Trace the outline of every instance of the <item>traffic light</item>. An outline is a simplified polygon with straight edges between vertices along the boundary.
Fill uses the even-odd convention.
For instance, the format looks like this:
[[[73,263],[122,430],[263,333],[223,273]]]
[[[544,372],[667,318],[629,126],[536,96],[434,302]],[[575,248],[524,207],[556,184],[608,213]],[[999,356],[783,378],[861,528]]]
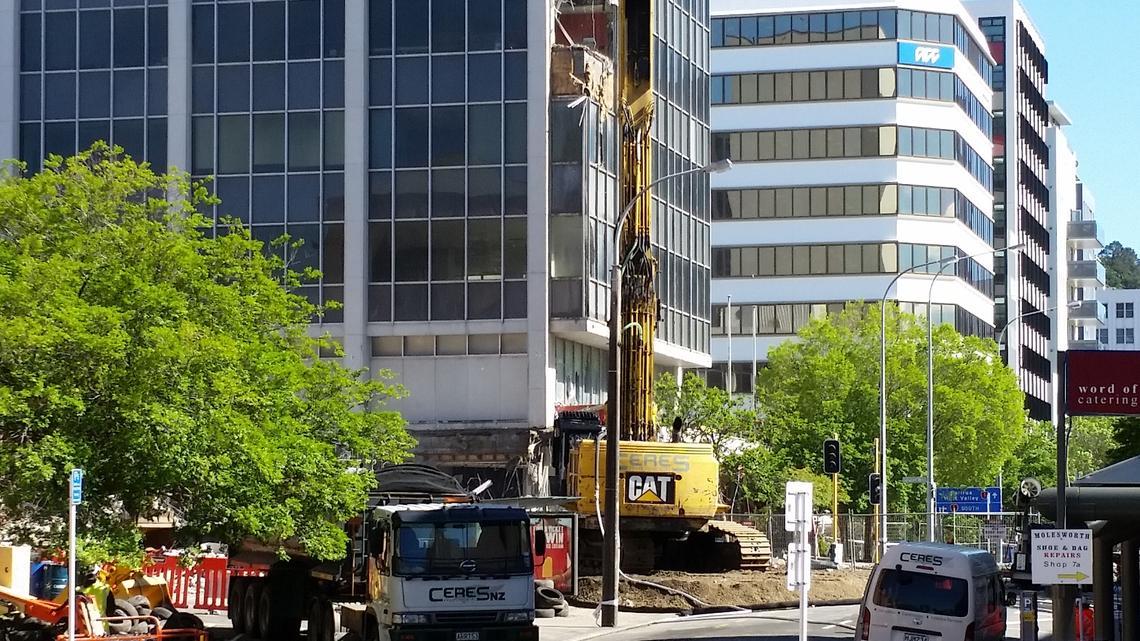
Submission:
[[[827,474],[839,474],[841,471],[841,463],[840,442],[836,439],[826,439],[824,442],[824,472]]]
[[[880,505],[882,502],[882,481],[880,473],[871,473],[868,478],[870,502],[873,505]]]

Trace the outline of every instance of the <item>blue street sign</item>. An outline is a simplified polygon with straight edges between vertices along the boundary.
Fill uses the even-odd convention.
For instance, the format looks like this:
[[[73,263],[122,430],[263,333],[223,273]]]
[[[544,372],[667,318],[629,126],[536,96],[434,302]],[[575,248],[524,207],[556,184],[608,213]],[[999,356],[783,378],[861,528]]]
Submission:
[[[72,469],[70,477],[70,500],[71,504],[76,505],[82,503],[82,494],[83,472],[81,469]]]
[[[979,488],[975,487],[959,488],[944,488],[937,488],[936,495],[936,511],[940,513],[967,513],[972,514],[992,512],[998,512],[1002,511],[1001,488],[995,487]]]
[[[939,68],[944,69],[953,69],[955,58],[955,49],[951,46],[942,46],[903,41],[898,41],[898,64]]]

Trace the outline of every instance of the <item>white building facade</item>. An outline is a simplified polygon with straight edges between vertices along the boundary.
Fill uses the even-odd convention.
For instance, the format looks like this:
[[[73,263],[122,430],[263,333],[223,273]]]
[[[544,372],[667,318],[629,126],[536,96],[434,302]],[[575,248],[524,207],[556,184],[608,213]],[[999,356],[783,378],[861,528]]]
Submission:
[[[1100,349],[1121,350],[1140,350],[1140,293],[1140,289],[1103,289],[1099,294],[1099,298],[1107,313],[1106,327],[1100,331]]]
[[[712,116],[714,157],[729,157],[737,164],[731,173],[713,177],[713,327],[711,383],[724,385],[729,377],[736,393],[751,390],[753,352],[763,362],[769,349],[786,340],[813,317],[839,310],[849,301],[897,300],[904,310],[926,315],[928,299],[936,322],[951,322],[963,333],[994,336],[992,114],[992,59],[975,18],[958,1],[810,2],[803,0],[712,0]],[[955,256],[965,257],[934,282],[935,266],[906,274],[887,291],[894,276],[924,262]]]

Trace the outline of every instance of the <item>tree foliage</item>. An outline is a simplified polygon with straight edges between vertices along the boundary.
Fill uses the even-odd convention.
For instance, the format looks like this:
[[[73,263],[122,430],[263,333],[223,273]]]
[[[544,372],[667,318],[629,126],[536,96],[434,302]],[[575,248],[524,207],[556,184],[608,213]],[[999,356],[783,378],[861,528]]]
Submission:
[[[1099,258],[1106,270],[1106,284],[1109,288],[1130,289],[1140,288],[1140,259],[1134,249],[1123,245],[1118,241],[1113,241],[1103,248],[1099,254]]]
[[[1108,454],[1108,462],[1113,463],[1122,461],[1140,455],[1140,417],[1120,417],[1115,420],[1113,427],[1113,444]]]
[[[383,376],[372,380],[321,356],[336,353],[333,340],[309,336],[309,321],[322,311],[293,292],[303,276],[290,270],[238,225],[213,238],[210,221],[194,212],[208,194],[182,174],[159,175],[102,145],[68,159],[51,158],[42,173],[27,177],[18,169],[0,178],[0,518],[11,534],[60,542],[69,468],[86,470],[80,530],[88,547],[109,554],[128,554],[137,547],[136,519],[172,511],[185,541],[212,539],[234,543],[248,535],[271,543],[295,537],[318,557],[337,558],[346,551],[342,522],[360,510],[373,476],[360,470],[376,462],[403,460],[413,444],[399,415],[382,405],[403,390]]]
[[[657,407],[658,425],[671,427],[677,417],[681,418],[682,434],[685,441],[712,444],[718,461],[723,461],[729,452],[740,447],[742,443],[751,439],[756,426],[755,415],[744,403],[743,399],[729,395],[726,390],[708,386],[704,379],[692,372],[684,374],[680,386],[672,374],[666,372],[658,377],[654,385],[654,399]]]
[[[822,440],[835,435],[841,438],[844,461],[843,487],[853,498],[852,509],[867,509],[867,477],[874,465],[873,441],[879,434],[879,393],[880,313],[878,305],[851,304],[839,315],[816,319],[801,330],[797,340],[782,344],[769,351],[768,366],[760,373],[757,390],[763,422],[760,433],[775,451],[784,452],[793,468],[822,469]],[[991,483],[1011,453],[1024,424],[1023,399],[1013,372],[1003,365],[993,341],[960,334],[947,324],[934,328],[934,396],[935,480],[941,485],[975,485]],[[902,476],[925,476],[926,372],[925,322],[890,305],[887,309],[887,416],[890,508],[919,508],[925,494],[920,486],[901,483]]]

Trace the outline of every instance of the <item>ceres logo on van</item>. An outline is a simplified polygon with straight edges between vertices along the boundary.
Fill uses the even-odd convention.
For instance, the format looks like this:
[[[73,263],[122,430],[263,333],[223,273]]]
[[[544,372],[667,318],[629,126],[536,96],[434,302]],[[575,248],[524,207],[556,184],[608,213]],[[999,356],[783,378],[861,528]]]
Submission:
[[[943,565],[943,557],[931,554],[910,553],[905,552],[900,554],[900,560],[903,562],[927,565],[938,567]]]

